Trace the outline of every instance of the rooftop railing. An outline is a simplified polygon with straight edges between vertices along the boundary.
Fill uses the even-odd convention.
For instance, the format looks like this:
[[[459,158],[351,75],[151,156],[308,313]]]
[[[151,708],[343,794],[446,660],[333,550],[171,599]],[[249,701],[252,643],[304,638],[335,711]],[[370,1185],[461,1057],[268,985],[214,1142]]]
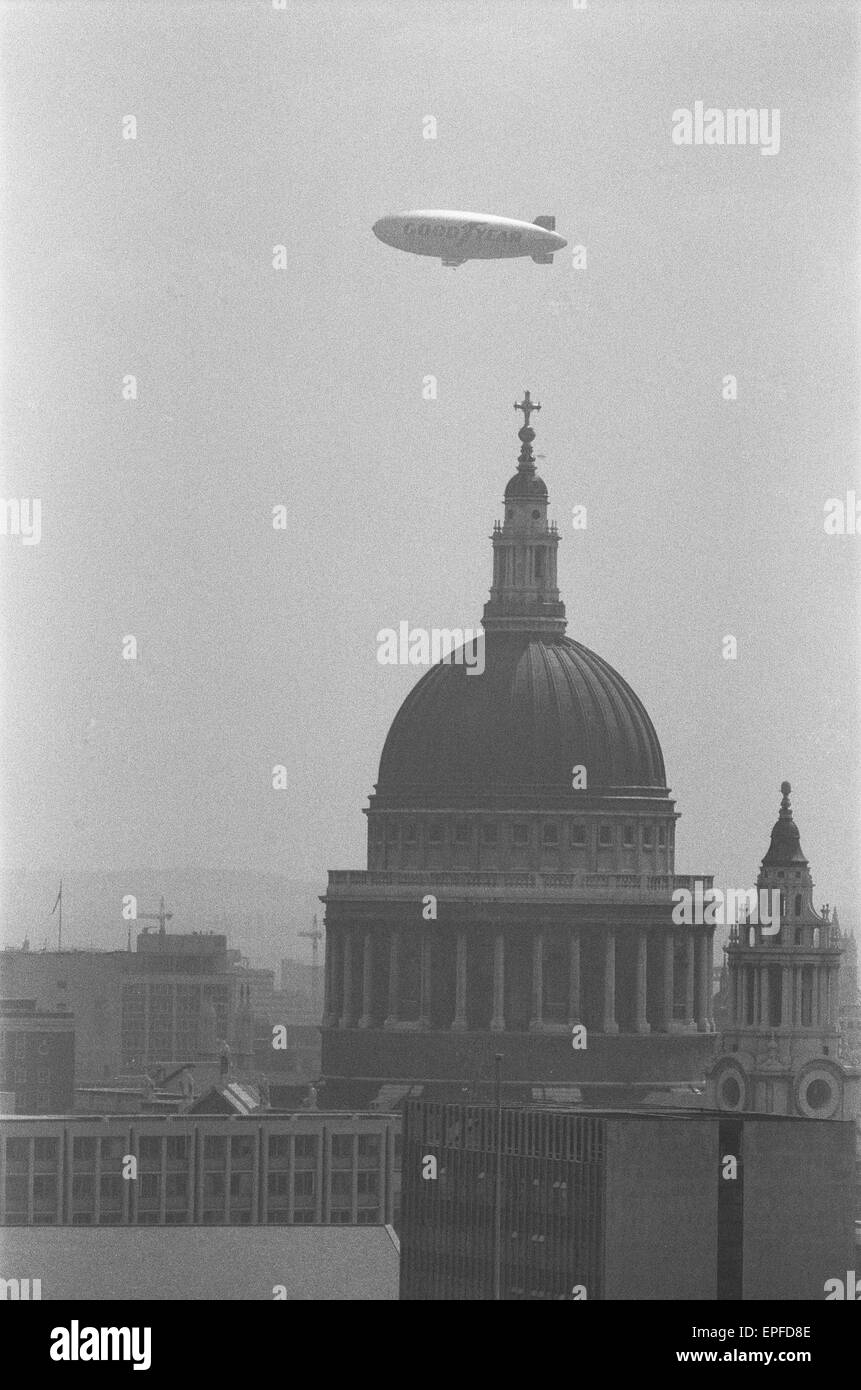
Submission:
[[[329,872],[327,893],[329,897],[370,896],[411,896],[417,891],[444,888],[469,895],[494,894],[531,895],[556,898],[601,896],[670,897],[676,889],[685,889],[692,893],[699,887],[704,893],[713,885],[713,875],[699,875],[588,873],[563,873],[534,871],[446,870],[428,868],[424,870],[333,870]]]

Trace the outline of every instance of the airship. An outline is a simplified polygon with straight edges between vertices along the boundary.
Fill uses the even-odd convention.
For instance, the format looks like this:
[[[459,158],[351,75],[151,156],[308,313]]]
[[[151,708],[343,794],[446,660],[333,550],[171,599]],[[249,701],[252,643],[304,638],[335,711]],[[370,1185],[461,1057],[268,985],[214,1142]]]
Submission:
[[[552,264],[554,253],[567,245],[567,240],[555,232],[555,216],[542,215],[529,222],[499,216],[447,210],[419,210],[383,216],[373,226],[373,233],[385,244],[417,255],[440,258],[444,266],[457,267],[468,260],[511,258],[529,256],[536,264]]]

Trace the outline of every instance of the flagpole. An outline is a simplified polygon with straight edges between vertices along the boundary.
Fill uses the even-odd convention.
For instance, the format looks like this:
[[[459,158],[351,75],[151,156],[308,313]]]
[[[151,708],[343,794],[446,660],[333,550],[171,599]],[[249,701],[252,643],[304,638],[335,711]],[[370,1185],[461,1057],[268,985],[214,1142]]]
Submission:
[[[59,909],[58,932],[58,951],[62,950],[62,877],[61,879],[58,894],[51,915]]]

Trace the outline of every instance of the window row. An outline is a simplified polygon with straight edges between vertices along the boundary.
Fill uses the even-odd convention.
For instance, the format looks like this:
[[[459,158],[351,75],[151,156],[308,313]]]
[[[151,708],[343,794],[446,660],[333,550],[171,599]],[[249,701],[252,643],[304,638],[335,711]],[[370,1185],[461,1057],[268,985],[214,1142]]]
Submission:
[[[344,1134],[331,1135],[331,1157],[333,1162],[351,1163],[355,1146],[359,1163],[379,1163],[381,1154],[381,1137],[377,1134]],[[73,1161],[77,1164],[95,1163],[99,1143],[101,1163],[121,1161],[128,1147],[126,1138],[119,1136],[105,1137],[75,1136],[72,1145]],[[191,1154],[191,1135],[168,1136],[139,1136],[136,1154],[142,1163],[160,1163],[164,1144],[168,1161],[189,1161]],[[282,1133],[268,1136],[269,1159],[288,1158],[292,1139],[295,1160],[316,1160],[319,1155],[320,1136],[301,1132],[293,1135]],[[257,1142],[253,1135],[241,1135],[230,1138],[232,1164],[252,1161]],[[60,1157],[57,1139],[35,1139],[34,1144],[34,1160],[38,1163],[56,1163]],[[6,1142],[6,1164],[28,1163],[30,1141],[25,1138],[9,1138]],[[204,1160],[227,1159],[227,1136],[205,1135],[204,1140]]]
[[[10,1058],[24,1058],[28,1053],[43,1056],[48,1056],[50,1052],[50,1040],[47,1034],[28,1033],[18,1030],[0,1032],[0,1055],[4,1055]]]
[[[645,849],[666,847],[668,840],[668,826],[664,823],[623,822],[620,835],[617,822],[599,822],[597,826],[597,846],[610,848],[619,843],[625,848],[636,848],[639,827],[639,844]],[[418,844],[418,825],[415,821],[400,822],[393,820],[384,821],[376,819],[370,822],[370,834],[372,843],[399,843],[409,846]],[[516,846],[529,846],[532,842],[532,826],[524,822],[506,822],[509,842]],[[457,819],[451,825],[451,843],[467,845],[473,844],[474,822],[467,819]],[[564,823],[546,820],[541,827],[541,843],[546,847],[557,847],[562,843]],[[586,847],[590,840],[590,825],[582,822],[569,823],[569,844],[573,847]],[[440,818],[427,822],[426,841],[431,844],[443,844],[446,840],[447,823]],[[481,825],[481,838],[484,844],[498,844],[500,839],[500,822],[483,821]]]

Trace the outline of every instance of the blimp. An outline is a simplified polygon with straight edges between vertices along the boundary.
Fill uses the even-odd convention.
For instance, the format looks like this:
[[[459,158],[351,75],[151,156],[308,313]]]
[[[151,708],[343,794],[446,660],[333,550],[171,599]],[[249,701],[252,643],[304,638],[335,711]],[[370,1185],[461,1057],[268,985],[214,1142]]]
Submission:
[[[567,245],[567,240],[555,232],[555,215],[540,215],[531,222],[493,215],[447,210],[418,210],[384,216],[373,225],[373,233],[385,244],[416,255],[439,258],[444,266],[456,267],[470,260],[530,257],[536,264],[552,264],[554,253]]]

